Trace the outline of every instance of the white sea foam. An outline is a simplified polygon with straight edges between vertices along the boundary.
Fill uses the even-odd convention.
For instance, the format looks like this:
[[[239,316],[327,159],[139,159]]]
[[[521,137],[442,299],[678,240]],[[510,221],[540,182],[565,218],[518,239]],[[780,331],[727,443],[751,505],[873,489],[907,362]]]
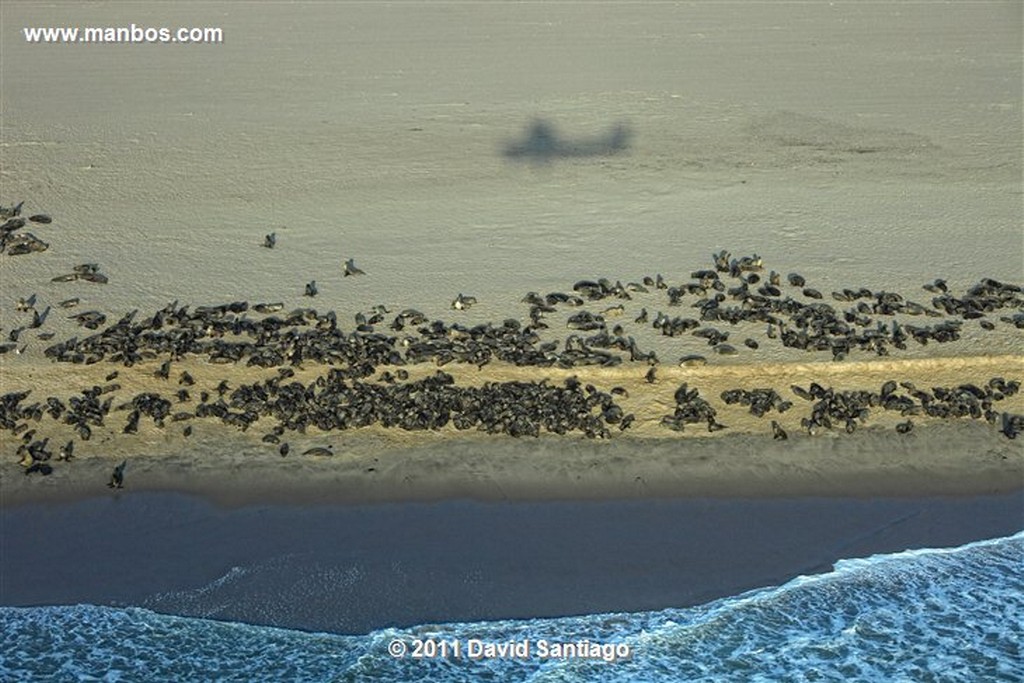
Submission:
[[[225,680],[294,679],[372,680],[470,680],[488,677],[502,681],[683,680],[693,681],[846,680],[1021,680],[1024,670],[1019,657],[1024,621],[1024,534],[978,542],[956,548],[919,550],[840,561],[830,573],[796,578],[783,586],[758,590],[693,608],[629,614],[604,614],[579,617],[448,624],[379,630],[363,636],[343,636],[163,615],[145,609],[72,606],[0,609],[0,678],[7,680],[158,680],[196,678]],[[610,663],[595,659],[484,658],[392,658],[387,647],[395,640],[408,644],[425,639],[465,642],[471,638],[494,642],[537,640],[628,644],[634,657]]]

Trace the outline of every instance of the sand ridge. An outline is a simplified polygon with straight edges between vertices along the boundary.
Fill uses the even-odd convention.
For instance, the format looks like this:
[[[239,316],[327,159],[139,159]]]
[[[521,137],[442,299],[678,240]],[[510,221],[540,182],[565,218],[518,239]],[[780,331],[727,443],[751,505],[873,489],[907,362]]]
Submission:
[[[226,379],[231,387],[278,375],[276,371],[206,363],[193,358],[174,363],[171,381],[155,378],[155,361],[117,370],[114,409],[89,441],[76,443],[75,462],[59,463],[50,477],[25,477],[14,464],[18,439],[3,431],[5,467],[0,472],[0,489],[7,504],[42,498],[102,494],[112,466],[127,458],[127,489],[180,489],[196,491],[227,502],[304,497],[346,501],[435,499],[439,498],[540,499],[696,495],[864,494],[925,492],[942,494],[1011,490],[1024,485],[1024,449],[986,424],[913,417],[917,429],[909,435],[897,435],[893,427],[906,417],[876,408],[855,435],[836,429],[811,437],[799,425],[809,406],[788,388],[813,382],[843,390],[877,390],[890,378],[927,388],[986,382],[994,376],[1024,376],[1024,358],[1008,356],[972,358],[658,368],[655,384],[646,382],[646,363],[607,368],[541,369],[493,363],[481,369],[458,364],[406,366],[410,383],[443,370],[461,386],[479,386],[486,382],[562,382],[571,377],[607,392],[616,386],[626,390],[615,401],[637,418],[630,428],[603,442],[576,435],[515,439],[446,427],[435,431],[409,431],[373,426],[328,434],[314,428],[280,437],[292,445],[289,457],[279,457],[276,445],[260,442],[272,422],[264,417],[244,432],[210,420],[167,422],[162,429],[143,418],[137,434],[121,434],[125,414],[115,406],[142,391],[173,394],[177,372],[188,371],[197,381],[189,390],[196,396]],[[52,393],[65,398],[81,386],[103,386],[112,366],[51,364],[4,374],[4,389],[31,381],[34,401]],[[683,381],[706,397],[727,429],[712,434],[700,423],[674,433],[659,422],[672,411],[675,391]],[[728,389],[769,387],[795,403],[793,409],[756,418],[742,405],[725,405],[719,394]],[[329,368],[306,363],[291,381],[312,382]],[[1024,412],[1024,398],[1019,393],[999,403],[1000,411]],[[45,431],[58,444],[71,437],[71,428],[50,423]],[[331,444],[337,454],[330,459],[301,454],[306,448]],[[773,418],[791,434],[788,441],[770,440]],[[193,437],[180,436],[185,424],[195,424]]]

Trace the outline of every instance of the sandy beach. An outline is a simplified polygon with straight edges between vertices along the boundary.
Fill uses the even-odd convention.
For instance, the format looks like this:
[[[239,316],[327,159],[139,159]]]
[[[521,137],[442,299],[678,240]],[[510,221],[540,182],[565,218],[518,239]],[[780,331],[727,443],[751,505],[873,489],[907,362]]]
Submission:
[[[183,438],[181,423],[142,421],[137,434],[122,434],[125,412],[111,416],[89,441],[78,441],[71,427],[45,417],[38,427],[56,443],[77,440],[75,461],[56,464],[52,476],[25,476],[19,468],[7,468],[0,477],[3,504],[105,495],[111,468],[126,459],[127,491],[176,490],[199,493],[224,502],[286,501],[303,494],[312,500],[350,502],[448,499],[520,500],[708,496],[979,494],[1012,491],[1024,485],[1024,450],[990,425],[923,417],[911,434],[897,434],[894,426],[907,418],[878,409],[854,435],[837,429],[811,436],[799,425],[809,408],[787,388],[817,382],[850,390],[875,390],[892,378],[928,386],[952,386],[972,380],[982,384],[997,373],[1024,376],[1024,361],[1014,356],[972,359],[770,365],[663,369],[653,386],[643,378],[647,365],[594,370],[446,366],[460,385],[549,378],[553,384],[574,376],[605,388],[624,387],[629,395],[618,402],[637,418],[629,431],[614,430],[610,440],[590,440],[578,434],[518,438],[460,431],[451,426],[439,430],[413,431],[376,426],[340,432],[291,432],[282,437],[293,445],[289,457],[280,457],[278,446],[262,442],[265,418],[243,432],[214,420],[190,420],[194,436]],[[675,433],[660,423],[672,410],[674,393],[682,381],[700,390],[719,410],[718,419],[729,428],[710,434],[701,423]],[[802,405],[783,413],[756,418],[745,405],[724,405],[718,394],[736,388],[774,387]],[[211,391],[225,377],[234,385],[260,374],[257,369],[194,363],[181,364],[197,379],[192,392]],[[129,397],[145,390],[168,392],[166,381],[153,378],[152,363],[119,370],[117,396]],[[34,370],[25,383],[41,394],[68,397],[57,386],[72,387],[63,363]],[[78,386],[101,385],[108,364],[79,367]],[[1024,398],[1019,394],[1001,401],[1003,411],[1022,412]],[[774,419],[793,435],[783,442],[771,438],[770,420]],[[327,445],[335,449],[332,458],[301,454],[307,449]],[[312,365],[296,378],[314,378],[325,370]],[[430,376],[438,368],[409,366],[412,373]]]
[[[1008,536],[1024,528],[1024,241],[1020,3],[258,3],[37,3],[12,0],[0,6],[0,350],[0,605],[134,605],[169,614],[342,633],[452,621],[566,616],[694,605],[830,569],[838,560]],[[220,26],[225,40],[214,44],[61,44],[29,41],[26,27]],[[107,486],[123,461],[123,488]],[[758,415],[753,394],[771,397]]]

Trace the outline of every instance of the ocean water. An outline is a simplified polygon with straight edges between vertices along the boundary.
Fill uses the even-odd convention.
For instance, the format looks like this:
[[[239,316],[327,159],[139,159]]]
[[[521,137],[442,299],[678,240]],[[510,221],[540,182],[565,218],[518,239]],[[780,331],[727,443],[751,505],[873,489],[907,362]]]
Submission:
[[[1009,537],[983,541],[949,549],[925,549],[839,561],[830,573],[799,577],[781,586],[761,589],[692,608],[547,619],[445,624],[381,630],[358,636],[315,633],[165,615],[138,608],[116,608],[85,605],[0,609],[0,681],[316,680],[321,681],[806,681],[1024,681],[1021,641],[1024,636],[1024,532]]]

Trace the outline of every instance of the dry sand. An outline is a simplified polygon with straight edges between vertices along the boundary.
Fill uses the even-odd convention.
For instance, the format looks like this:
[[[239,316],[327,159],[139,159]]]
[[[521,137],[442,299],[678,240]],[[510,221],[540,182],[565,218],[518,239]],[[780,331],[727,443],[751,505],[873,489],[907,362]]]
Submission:
[[[228,503],[302,499],[344,502],[469,498],[499,500],[714,496],[977,494],[1010,491],[1024,486],[1024,449],[988,425],[915,417],[915,432],[899,436],[893,427],[907,418],[876,409],[862,429],[852,435],[836,430],[809,437],[799,424],[811,405],[791,394],[790,385],[808,386],[812,381],[841,390],[875,390],[891,378],[928,388],[972,382],[982,385],[994,376],[1024,377],[1024,360],[1018,357],[660,368],[655,385],[645,381],[646,363],[607,369],[558,370],[491,365],[481,369],[451,364],[444,367],[460,385],[547,378],[555,384],[573,375],[606,391],[621,386],[629,393],[616,401],[637,419],[627,433],[615,430],[607,443],[574,435],[519,439],[446,429],[430,432],[370,427],[341,432],[286,433],[292,452],[282,459],[274,445],[259,440],[273,425],[264,418],[244,433],[209,420],[194,421],[194,435],[187,439],[180,434],[186,422],[169,422],[161,429],[145,418],[137,434],[121,434],[126,413],[114,411],[88,442],[77,442],[74,463],[57,463],[54,475],[25,477],[12,465],[0,472],[0,494],[5,505],[33,500],[100,495],[113,464],[128,459],[127,489],[194,491]],[[13,372],[5,374],[5,387],[34,386],[32,401],[54,394],[64,399],[80,387],[101,385],[112,364],[85,366],[58,364],[33,368],[24,378]],[[701,391],[729,428],[709,435],[702,423],[675,433],[660,424],[661,417],[672,413],[676,388],[683,382]],[[277,375],[272,371],[190,361],[174,364],[175,373],[186,368],[195,378],[194,396],[226,379],[232,386]],[[725,406],[719,394],[733,388],[773,388],[796,404],[789,412],[756,418],[742,405]],[[170,395],[178,384],[154,378],[155,361],[119,370],[116,406],[144,390]],[[74,434],[46,417],[38,428],[58,445]],[[1020,393],[996,404],[999,410],[1024,413],[1024,397]],[[309,364],[295,376],[306,383],[326,372],[326,367]],[[792,435],[788,441],[772,441],[770,420],[775,419]],[[307,447],[330,445],[336,450],[333,457],[302,456]],[[434,365],[409,366],[411,380],[438,371]],[[16,439],[4,433],[5,455],[13,465]]]
[[[302,305],[305,282],[319,282],[318,308],[336,310],[343,321],[375,304],[418,307],[431,318],[454,319],[448,304],[460,290],[481,302],[455,319],[468,325],[523,314],[522,294],[567,289],[579,278],[635,279],[659,272],[678,283],[720,249],[764,255],[769,269],[800,272],[820,291],[868,285],[929,303],[919,286],[941,276],[959,293],[982,277],[1024,282],[1021,188],[1021,8],[1010,2],[884,5],[852,3],[539,4],[263,3],[253,12],[237,4],[44,4],[12,1],[1,6],[2,202],[54,214],[54,224],[32,229],[52,245],[44,254],[0,258],[0,328],[5,334],[25,322],[13,303],[35,292],[40,308],[74,296],[115,319],[130,310],[153,311],[176,299],[196,306],[241,299]],[[500,459],[446,453],[449,434],[414,435],[365,432],[334,437],[347,454],[330,462],[280,461],[253,437],[202,426],[189,443],[145,426],[136,437],[82,444],[80,461],[45,479],[25,478],[10,461],[15,445],[4,437],[0,490],[7,502],[103,486],[111,463],[130,456],[129,484],[137,488],[239,489],[205,468],[226,466],[238,483],[273,472],[274,490],[301,481],[339,481],[330,496],[351,500],[459,496],[508,498],[691,493],[854,492],[878,485],[900,490],[1003,490],[1020,483],[1020,452],[985,429],[968,427],[942,449],[907,447],[934,438],[921,429],[906,439],[795,438],[796,410],[779,419],[795,436],[782,448],[735,434],[768,432],[766,423],[718,406],[729,429],[711,445],[670,439],[665,454],[634,463],[681,380],[714,398],[725,388],[829,381],[838,388],[876,388],[887,378],[938,386],[1020,373],[1020,332],[1000,321],[990,334],[969,320],[961,343],[912,348],[891,363],[806,363],[808,355],[772,343],[699,371],[663,369],[655,391],[634,391],[641,370],[623,369],[586,379],[629,387],[636,434],[609,444],[539,440],[543,464],[524,445],[470,438],[464,448],[501,452]],[[32,45],[21,39],[23,27],[24,26],[220,26],[226,42],[215,45]],[[538,118],[569,141],[599,136],[619,122],[631,132],[629,149],[617,155],[518,164],[502,154]],[[25,332],[25,354],[0,358],[2,388],[67,395],[95,382],[98,370],[48,365],[41,356],[46,343]],[[637,340],[667,361],[702,350],[701,340],[662,338],[649,331]],[[110,284],[52,283],[51,278],[82,262],[99,263]],[[43,328],[61,340],[82,332],[56,308]],[[512,370],[455,370],[469,377],[522,377]],[[353,256],[368,276],[343,278],[340,263]],[[631,466],[604,470],[605,456],[618,448]],[[125,391],[153,384],[124,372]],[[891,433],[892,416],[872,416],[871,425]],[[733,335],[763,338],[765,332],[740,325]],[[631,320],[646,301],[638,296],[621,319]],[[723,449],[706,465],[699,449]],[[216,366],[216,372],[241,379],[238,369]],[[273,230],[277,249],[258,246]],[[652,293],[651,314],[665,304]],[[1021,413],[1019,397],[1004,408]]]
[[[524,292],[562,290],[581,278],[634,279],[659,272],[678,281],[720,249],[761,254],[779,272],[799,271],[820,291],[862,285],[910,293],[939,276],[959,290],[986,276],[1018,283],[1024,279],[1021,191],[1021,9],[1015,2],[925,3],[600,3],[262,3],[252,12],[233,2],[182,5],[9,2],[0,8],[4,34],[2,96],[3,204],[24,199],[28,208],[54,214],[54,227],[36,231],[53,246],[38,257],[0,258],[0,327],[7,331],[16,297],[38,292],[44,304],[79,295],[83,306],[118,315],[133,308],[154,311],[173,299],[199,304],[244,299],[303,304],[302,287],[313,278],[321,285],[317,307],[336,310],[343,319],[374,304],[416,307],[439,318],[459,291],[481,299],[465,321],[499,320],[516,309]],[[114,26],[131,23],[148,26],[222,26],[226,42],[218,45],[28,45],[19,36],[24,26]],[[627,154],[534,165],[508,162],[501,150],[539,116],[569,139],[601,134],[620,120],[634,133]],[[81,262],[99,262],[112,281],[104,288],[50,284],[50,278]],[[352,256],[369,276],[343,279],[340,264]],[[279,236],[274,251],[257,246],[271,230]],[[61,335],[76,333],[72,323],[61,323]]]

